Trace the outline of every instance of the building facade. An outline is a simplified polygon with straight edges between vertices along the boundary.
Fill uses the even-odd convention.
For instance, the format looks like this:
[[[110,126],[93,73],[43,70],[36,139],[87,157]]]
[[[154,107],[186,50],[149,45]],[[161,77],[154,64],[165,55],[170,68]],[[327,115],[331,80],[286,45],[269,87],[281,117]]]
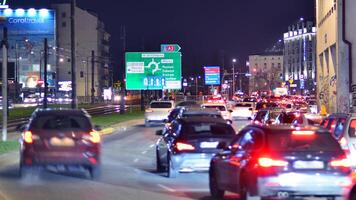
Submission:
[[[284,33],[284,55],[283,74],[284,80],[287,84],[289,88],[291,94],[316,94],[316,29],[313,25],[313,22],[308,21],[304,21],[304,18],[299,20],[288,28],[288,32]]]
[[[356,43],[356,28],[353,23],[356,16],[356,2],[353,0],[316,0],[317,37],[317,98],[319,107],[329,113],[340,112],[349,113],[352,107],[355,108],[356,98],[354,84],[356,84],[356,71],[355,67],[356,51],[355,46],[352,44]]]
[[[250,55],[249,58],[249,72],[251,76],[249,80],[249,92],[251,93],[257,91],[273,91],[275,88],[280,87],[283,81],[282,67],[283,63],[283,55]]]
[[[95,13],[76,7],[76,14],[75,18],[76,22],[75,27],[76,51],[76,64],[77,95],[79,101],[89,101],[92,90],[92,80],[94,83],[95,96],[99,97],[103,94],[103,89],[110,87],[112,84],[112,79],[110,71],[109,46],[110,35],[105,30],[105,26]],[[71,81],[71,31],[70,4],[54,4],[53,7],[56,11],[57,31],[57,42],[56,51],[58,67],[57,70],[58,90],[64,92],[62,93],[68,92],[67,89],[61,88],[62,84]],[[92,51],[94,51],[94,70],[92,70]],[[92,79],[92,72],[94,75],[94,79]]]

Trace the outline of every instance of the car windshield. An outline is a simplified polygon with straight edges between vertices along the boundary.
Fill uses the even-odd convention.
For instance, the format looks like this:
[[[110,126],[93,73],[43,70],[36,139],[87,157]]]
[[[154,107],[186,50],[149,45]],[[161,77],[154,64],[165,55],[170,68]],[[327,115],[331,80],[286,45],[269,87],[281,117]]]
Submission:
[[[199,122],[197,123],[190,123],[186,125],[183,129],[182,133],[182,137],[197,137],[202,136],[206,137],[213,136],[231,136],[235,135],[235,132],[233,128],[229,125],[222,123],[207,123]]]
[[[215,109],[219,111],[226,111],[226,110],[225,106],[213,105],[204,105],[206,106],[202,106],[206,109]]]
[[[269,149],[273,151],[337,151],[341,149],[337,141],[328,133],[316,133],[313,135],[297,135],[291,134],[291,131],[282,131],[278,133],[269,134],[267,138],[268,144]]]
[[[91,128],[91,124],[89,120],[85,116],[73,115],[43,115],[35,118],[32,122],[30,126],[31,129],[44,130],[76,130],[89,131]]]
[[[172,103],[168,102],[154,102],[150,104],[151,108],[170,108],[172,107]]]

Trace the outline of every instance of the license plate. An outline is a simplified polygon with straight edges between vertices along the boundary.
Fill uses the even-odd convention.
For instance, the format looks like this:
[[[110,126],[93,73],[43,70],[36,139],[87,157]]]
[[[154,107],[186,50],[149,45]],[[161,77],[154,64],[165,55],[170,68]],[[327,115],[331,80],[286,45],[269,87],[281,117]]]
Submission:
[[[70,138],[61,138],[63,139],[55,137],[50,139],[50,144],[53,146],[69,147],[71,147],[75,145],[74,140]]]
[[[218,142],[202,142],[200,145],[201,148],[217,148],[217,145],[220,143]]]
[[[293,165],[295,169],[323,169],[324,167],[324,163],[321,161],[298,161],[294,162],[294,165]]]

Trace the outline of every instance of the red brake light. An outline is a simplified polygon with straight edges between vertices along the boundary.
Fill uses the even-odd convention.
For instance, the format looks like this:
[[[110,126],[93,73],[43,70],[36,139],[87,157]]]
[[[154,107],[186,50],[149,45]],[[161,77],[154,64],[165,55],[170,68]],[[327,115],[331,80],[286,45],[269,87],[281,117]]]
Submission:
[[[270,167],[284,167],[288,165],[288,162],[286,161],[280,160],[276,160],[266,157],[262,157],[258,159],[258,162],[259,166],[267,168]]]
[[[91,142],[96,144],[101,142],[101,140],[100,133],[96,131],[92,130],[94,131],[89,132],[89,134],[88,135],[84,135],[83,138],[85,140],[89,140]]]
[[[34,143],[33,142],[32,133],[31,131],[25,131],[24,134],[23,139],[24,137],[24,142],[30,144]]]
[[[315,135],[315,132],[313,131],[292,131],[292,134],[295,135],[303,135],[308,136]]]
[[[179,151],[191,150],[195,150],[195,147],[193,145],[180,142],[177,142],[176,145],[176,149]]]
[[[351,165],[350,161],[346,158],[342,158],[342,159],[333,160],[330,162],[330,166],[333,167],[339,167],[350,168],[351,166]]]

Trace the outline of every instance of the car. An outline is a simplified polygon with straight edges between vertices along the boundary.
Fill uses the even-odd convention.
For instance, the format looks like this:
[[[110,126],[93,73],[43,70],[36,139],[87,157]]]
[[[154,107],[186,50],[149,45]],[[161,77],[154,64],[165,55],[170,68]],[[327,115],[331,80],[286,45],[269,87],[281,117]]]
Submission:
[[[256,105],[255,112],[257,112],[262,109],[274,108],[278,108],[279,107],[277,103],[265,102],[258,102]]]
[[[212,158],[209,171],[209,186],[211,195],[216,199],[223,198],[225,191],[227,191],[240,194],[241,199],[253,200],[266,199],[284,199],[297,198],[306,199],[310,197],[341,199],[351,186],[351,169],[347,158],[337,141],[332,138],[329,132],[325,129],[310,126],[302,127],[304,128],[278,125],[249,125],[238,133],[229,145],[222,142],[217,147],[223,150]]]
[[[217,111],[219,111],[225,120],[232,124],[232,115],[231,117],[232,110],[228,110],[227,106],[225,105],[227,104],[220,104],[208,103],[204,103],[206,104],[202,104],[201,108],[210,110],[215,109]]]
[[[327,128],[331,131],[331,135],[338,141],[350,160],[351,162],[351,166],[355,171],[356,169],[356,130],[356,114],[349,114],[335,113],[337,114],[332,114],[326,118],[322,124],[322,126],[326,127]]]
[[[20,141],[20,172],[21,176],[26,176],[32,173],[33,168],[53,166],[58,167],[64,166],[67,167],[79,167],[86,169],[90,172],[91,178],[95,179],[99,177],[100,171],[101,138],[98,127],[93,126],[91,119],[87,112],[83,110],[57,109],[36,109],[32,115],[28,124],[20,128],[22,135]]]
[[[305,116],[304,114],[297,111],[293,111],[295,112],[282,112],[276,117],[275,124],[289,124],[295,126],[305,126],[309,125],[309,121]]]
[[[235,131],[231,125],[227,124],[225,120],[209,117],[191,117],[174,120],[171,125],[171,128],[163,130],[166,132],[160,130],[155,134],[162,135],[156,144],[156,154],[157,172],[166,172],[168,177],[172,178],[177,176],[181,172],[193,172],[208,171],[211,159],[218,151],[217,147],[218,143],[223,141],[228,142],[234,137]]]
[[[308,101],[309,108],[311,112],[311,113],[315,114],[318,113],[318,108],[316,100],[312,99]]]
[[[232,111],[234,111],[230,114],[232,115],[232,119],[252,119],[254,112],[255,104],[251,102],[243,102],[239,103],[236,103],[233,108]]]
[[[23,102],[26,103],[32,104],[33,103],[38,103],[40,101],[40,97],[37,95],[35,94],[32,94],[28,95],[28,96],[24,98]]]
[[[164,124],[165,122],[168,118],[168,116],[172,109],[174,109],[175,106],[173,101],[152,101],[150,104],[149,108],[145,110],[145,126],[148,127],[152,124]]]

